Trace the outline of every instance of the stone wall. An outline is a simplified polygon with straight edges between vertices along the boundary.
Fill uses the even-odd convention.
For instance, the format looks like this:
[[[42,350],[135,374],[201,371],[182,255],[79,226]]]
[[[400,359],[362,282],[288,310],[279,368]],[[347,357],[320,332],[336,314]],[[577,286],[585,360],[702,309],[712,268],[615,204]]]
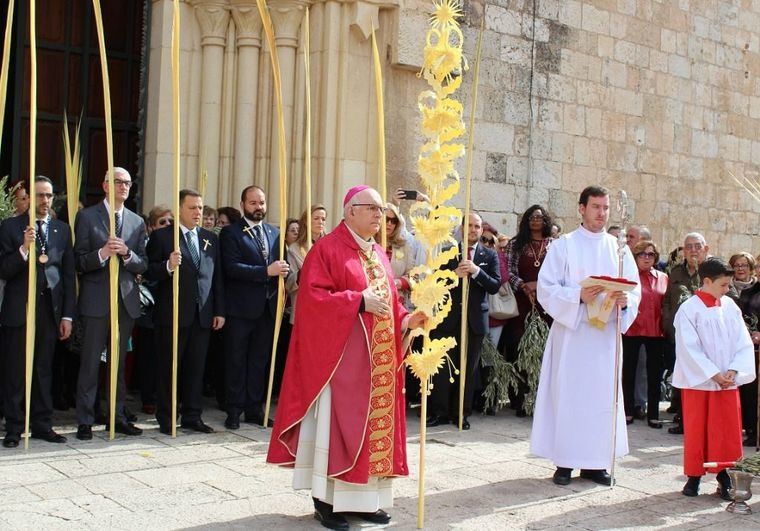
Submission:
[[[577,194],[586,184],[601,183],[616,193],[622,186],[631,198],[634,222],[649,225],[657,242],[671,249],[690,229],[703,232],[717,255],[743,249],[760,252],[759,207],[728,175],[757,177],[760,166],[760,0],[592,0],[497,0],[487,4],[475,139],[473,205],[492,223],[513,235],[519,214],[532,203],[545,204],[566,230],[577,225]],[[386,83],[388,174],[391,185],[414,186],[418,145],[416,95],[424,86],[417,76],[430,1],[411,0],[400,8],[389,55],[392,65]],[[466,4],[466,51],[471,64],[484,5],[474,1]],[[469,113],[471,70],[459,94]]]

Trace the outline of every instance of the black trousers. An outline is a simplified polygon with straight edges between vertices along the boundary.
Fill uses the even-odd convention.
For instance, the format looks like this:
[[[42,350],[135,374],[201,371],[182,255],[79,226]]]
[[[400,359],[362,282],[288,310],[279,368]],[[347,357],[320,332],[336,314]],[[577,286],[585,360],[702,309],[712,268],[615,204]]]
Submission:
[[[430,410],[432,414],[458,420],[460,375],[453,375],[454,382],[450,382],[450,374],[444,365],[433,378],[433,387],[430,397]],[[476,334],[469,330],[467,350],[463,416],[467,417],[471,415],[472,411],[475,389],[479,381],[480,365],[480,357],[484,335]],[[456,367],[460,362],[460,350],[458,346],[448,352]],[[448,333],[438,334],[439,338],[453,335]],[[455,335],[459,339],[459,331]],[[435,332],[430,336],[435,338]]]
[[[647,414],[648,420],[659,420],[659,407],[665,348],[665,339],[639,336],[623,336],[623,364],[622,369],[624,401],[626,416],[634,416],[635,402],[634,396],[635,392],[636,376],[640,347],[644,346],[646,353],[647,385]]]
[[[34,357],[32,379],[30,413],[30,428],[33,433],[43,433],[52,429],[52,386],[53,362],[58,332],[58,327],[54,319],[50,294],[47,289],[37,299],[37,309]],[[3,398],[7,432],[18,434],[23,433],[25,416],[24,407],[25,399],[26,325],[18,327],[2,327],[2,334],[5,352]]]
[[[96,396],[98,387],[101,358],[104,349],[110,348],[110,317],[94,317],[82,316],[83,336],[80,357],[80,364],[77,388],[77,424],[93,425],[95,421]],[[115,410],[116,422],[127,422],[124,413],[124,400],[126,388],[124,378],[124,369],[128,342],[135,321],[129,314],[121,301],[119,301],[119,361]],[[110,397],[110,392],[105,393]],[[109,353],[109,363],[111,358]]]
[[[742,414],[742,425],[748,436],[757,435],[757,418],[758,396],[758,385],[757,378],[751,382],[739,387],[740,398]],[[755,355],[755,360],[756,374],[758,367],[758,359],[756,350]]]
[[[143,406],[156,404],[158,356],[155,335],[155,329],[137,324],[137,330],[136,345],[138,381],[140,391],[141,399]]]
[[[193,422],[201,419],[203,397],[202,397],[204,369],[211,329],[200,327],[196,311],[196,317],[190,326],[179,328],[178,335],[177,378],[178,401],[181,401],[181,410],[182,422]],[[170,327],[160,327],[156,329],[159,355],[158,360],[156,418],[161,427],[171,427],[172,331]]]
[[[665,369],[667,370],[672,374],[675,364],[676,351],[674,342],[666,340],[665,347]],[[681,415],[681,400],[680,389],[673,387],[671,389],[671,406],[675,411],[675,416],[680,419]]]
[[[268,379],[268,369],[274,333],[274,320],[266,310],[258,319],[248,319],[236,317],[227,317],[225,324],[225,373],[228,416],[239,416],[243,411],[248,415],[256,415],[263,414],[263,403],[265,399]]]

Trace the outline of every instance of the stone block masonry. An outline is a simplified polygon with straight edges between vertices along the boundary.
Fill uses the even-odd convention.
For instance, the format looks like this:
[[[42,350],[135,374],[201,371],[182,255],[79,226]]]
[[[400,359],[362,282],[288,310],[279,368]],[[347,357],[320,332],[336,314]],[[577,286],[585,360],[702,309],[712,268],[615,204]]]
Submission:
[[[543,200],[564,228],[571,229],[577,224],[576,196],[585,184],[601,183],[614,192],[624,187],[634,205],[635,221],[652,227],[654,240],[666,250],[676,246],[688,231],[703,231],[714,252],[725,257],[739,250],[760,251],[759,208],[727,173],[757,177],[760,173],[760,4],[757,0],[731,1],[663,0],[498,0],[485,6],[474,0],[466,4],[466,52],[473,67],[475,42],[481,17],[485,15],[484,49],[489,51],[481,66],[476,132],[473,207],[486,211],[488,221],[512,234],[519,216],[534,200]],[[416,151],[407,149],[406,156],[393,157],[389,173],[393,185],[414,186]],[[420,86],[411,70],[391,68],[387,81],[398,97],[415,98]],[[422,16],[430,7],[427,1],[412,0],[398,9],[399,20]],[[417,121],[405,109],[390,109],[387,123]],[[465,113],[469,110],[471,71],[464,77]],[[422,35],[400,32],[396,39],[405,46]]]

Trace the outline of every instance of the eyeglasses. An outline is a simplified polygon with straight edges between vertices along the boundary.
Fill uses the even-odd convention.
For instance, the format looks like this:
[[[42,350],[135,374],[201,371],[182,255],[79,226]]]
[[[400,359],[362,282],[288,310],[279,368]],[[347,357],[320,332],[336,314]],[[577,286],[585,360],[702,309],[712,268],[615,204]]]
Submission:
[[[540,220],[542,221],[546,219],[545,216],[541,215],[534,215],[536,214],[532,215],[529,218],[530,221]]]
[[[47,199],[49,200],[54,198],[54,194],[52,193],[37,193],[36,196],[39,199]]]
[[[373,213],[373,214],[382,212],[383,211],[383,207],[375,204],[363,203],[356,203],[350,206],[355,207],[361,206],[366,207]]]
[[[636,255],[637,257],[648,258],[653,258],[657,255],[653,252],[641,252]]]
[[[481,243],[482,243],[485,245],[493,246],[496,244],[495,243],[494,239],[485,237],[486,236],[482,236],[480,239]]]
[[[734,269],[746,269],[750,267],[748,263],[738,263],[734,265]]]
[[[163,218],[158,220],[158,225],[163,226],[167,225],[171,223],[171,219],[167,218]]]
[[[114,179],[114,186],[123,186],[127,188],[131,187],[133,183],[130,181],[119,179]]]
[[[386,215],[386,222],[395,225],[397,225],[399,222],[398,218],[392,217],[387,217]]]
[[[696,242],[698,243],[693,243],[685,244],[684,247],[685,250],[701,250],[703,247],[702,243]]]

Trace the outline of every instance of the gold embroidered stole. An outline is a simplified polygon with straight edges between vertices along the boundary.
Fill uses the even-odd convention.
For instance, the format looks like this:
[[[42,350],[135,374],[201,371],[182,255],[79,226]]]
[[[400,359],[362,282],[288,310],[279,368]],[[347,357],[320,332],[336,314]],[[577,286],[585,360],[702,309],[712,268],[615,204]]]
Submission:
[[[395,402],[395,374],[396,365],[393,310],[386,317],[373,315],[372,328],[370,336],[371,391],[368,427],[369,433],[369,476],[374,477],[387,477],[393,475],[393,454]],[[384,266],[377,258],[376,253],[372,250],[370,256],[366,256],[363,252],[359,252],[368,284],[376,294],[384,299],[389,305],[393,309],[392,295]]]

